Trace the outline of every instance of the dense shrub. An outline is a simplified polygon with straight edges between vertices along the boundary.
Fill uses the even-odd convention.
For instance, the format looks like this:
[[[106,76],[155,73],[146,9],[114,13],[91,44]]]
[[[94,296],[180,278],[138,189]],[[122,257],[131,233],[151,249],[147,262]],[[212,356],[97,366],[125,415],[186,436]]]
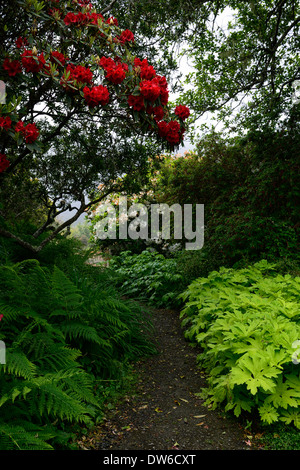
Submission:
[[[186,337],[200,346],[203,352],[198,356],[200,366],[209,373],[208,387],[199,393],[206,398],[206,404],[211,404],[213,408],[223,405],[226,411],[232,410],[236,416],[246,413],[257,413],[264,424],[269,424],[281,421],[287,424],[292,423],[300,429],[300,415],[298,407],[300,395],[300,318],[299,304],[300,298],[300,277],[278,274],[275,270],[275,265],[264,260],[246,268],[237,270],[225,268],[211,272],[208,277],[195,279],[182,296],[186,303],[182,312],[183,324],[186,329]]]
[[[300,198],[299,175],[299,136],[286,133],[266,133],[252,133],[242,138],[226,139],[217,134],[208,135],[199,142],[195,152],[179,156],[166,157],[159,172],[156,176],[153,190],[155,201],[170,204],[179,203],[204,204],[205,218],[204,246],[200,252],[183,252],[180,260],[181,268],[190,277],[205,276],[211,271],[222,266],[230,267],[258,261],[263,258],[273,261],[283,258],[300,262],[299,245],[299,214]]]
[[[177,261],[173,258],[166,259],[163,255],[153,251],[146,250],[139,254],[133,254],[129,251],[121,253],[119,256],[114,257],[109,266],[120,276],[120,287],[123,293],[131,297],[137,297],[159,307],[179,306],[181,303],[178,297],[184,287],[183,276],[177,272]]]

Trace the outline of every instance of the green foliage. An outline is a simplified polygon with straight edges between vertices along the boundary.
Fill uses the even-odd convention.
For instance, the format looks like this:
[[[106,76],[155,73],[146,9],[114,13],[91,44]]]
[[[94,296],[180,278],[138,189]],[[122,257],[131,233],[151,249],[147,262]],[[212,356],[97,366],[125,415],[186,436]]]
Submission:
[[[197,252],[183,251],[178,262],[179,271],[189,280],[198,276],[206,276],[209,272],[222,266],[231,267],[239,263],[256,262],[263,258],[272,261],[280,259],[292,260],[299,263],[299,206],[300,202],[299,181],[299,136],[288,133],[252,133],[243,138],[225,138],[213,132],[199,142],[196,152],[178,157],[166,157],[157,176],[154,186],[154,196],[157,202],[170,204],[204,204],[205,231],[204,236],[204,247]]]
[[[114,257],[110,264],[111,269],[114,269],[120,276],[120,284],[122,287],[122,292],[126,295],[140,298],[146,300],[159,307],[179,306],[180,302],[178,296],[183,287],[183,278],[181,274],[177,272],[177,263],[175,258],[166,258],[161,254],[146,250],[139,254],[133,254],[128,251],[122,253],[118,256]]]
[[[199,356],[199,363],[209,372],[208,387],[201,394],[206,397],[206,403],[215,407],[224,405],[226,411],[232,410],[237,417],[243,412],[257,412],[264,425],[280,421],[300,427],[300,417],[298,407],[300,396],[300,374],[299,363],[292,361],[297,342],[300,338],[300,312],[299,307],[300,277],[278,274],[275,269],[275,265],[263,260],[249,267],[237,270],[225,268],[210,273],[208,277],[195,279],[182,296],[187,303],[182,312],[183,324],[186,328],[186,337],[200,346],[203,351]]]
[[[205,21],[206,28],[199,34],[194,34],[187,43],[187,53],[195,69],[185,78],[189,88],[184,95],[185,100],[199,117],[208,111],[213,112],[216,119],[242,135],[247,129],[280,128],[282,124],[281,118],[287,116],[290,122],[299,123],[299,105],[293,103],[293,82],[299,78],[299,63],[297,39],[299,32],[299,4],[296,0],[284,1],[246,1],[219,0],[210,10],[210,23],[203,14],[207,7],[206,2],[199,8],[199,17]],[[217,17],[212,20],[212,9]]]
[[[102,416],[102,405],[107,396],[107,389],[110,383],[122,380],[127,371],[129,362],[143,355],[156,352],[149,339],[151,325],[149,319],[138,307],[121,300],[112,286],[108,287],[110,275],[98,271],[94,275],[93,268],[88,266],[81,271],[72,266],[73,279],[56,266],[45,268],[36,260],[26,260],[16,264],[7,264],[0,267],[0,311],[3,316],[0,326],[0,338],[6,345],[6,364],[0,364],[1,407],[0,430],[0,449],[47,449],[68,446],[72,437],[70,425],[89,426]]]

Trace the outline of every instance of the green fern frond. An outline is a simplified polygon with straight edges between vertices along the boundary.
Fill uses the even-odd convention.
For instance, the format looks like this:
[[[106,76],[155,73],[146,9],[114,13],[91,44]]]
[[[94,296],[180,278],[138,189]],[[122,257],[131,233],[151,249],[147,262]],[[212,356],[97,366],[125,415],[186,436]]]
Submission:
[[[19,423],[16,425],[0,422],[0,450],[53,450],[52,446],[45,441],[50,440],[55,436],[55,432],[46,431],[40,427],[32,425],[26,422],[22,423],[23,425]]]
[[[60,269],[55,266],[53,271],[52,278],[53,295],[58,299],[65,310],[65,315],[71,318],[77,317],[81,312],[83,298],[76,286],[72,282]]]
[[[11,350],[9,347],[6,351],[6,363],[2,365],[4,374],[10,374],[14,376],[21,377],[27,380],[34,378],[37,372],[37,368],[35,364],[33,364],[23,352],[18,350]]]
[[[59,418],[62,420],[66,420],[70,422],[82,423],[87,425],[92,423],[92,417],[90,413],[90,409],[75,398],[63,390],[62,386],[52,382],[48,377],[44,380],[39,380],[40,384],[35,393],[35,400],[31,402],[37,407],[40,416],[49,416],[53,418]]]
[[[72,322],[62,326],[62,330],[67,338],[74,339],[82,339],[88,342],[96,343],[106,349],[106,348],[111,350],[112,347],[110,343],[104,339],[100,337],[95,328],[91,326],[82,323],[78,323]]]

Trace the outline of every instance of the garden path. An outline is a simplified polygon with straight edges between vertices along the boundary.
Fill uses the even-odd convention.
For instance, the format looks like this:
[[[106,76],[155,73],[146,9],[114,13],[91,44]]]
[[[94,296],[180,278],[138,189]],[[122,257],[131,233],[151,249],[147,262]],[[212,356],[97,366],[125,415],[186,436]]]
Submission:
[[[84,445],[95,450],[200,450],[252,450],[251,437],[234,419],[226,418],[218,411],[207,408],[204,404],[204,400],[196,395],[205,384],[205,375],[196,365],[196,359],[199,351],[191,346],[185,339],[182,331],[178,312],[166,309],[152,309],[152,319],[158,354],[135,363],[134,374],[137,379],[137,384],[106,417],[102,425],[95,430]]]

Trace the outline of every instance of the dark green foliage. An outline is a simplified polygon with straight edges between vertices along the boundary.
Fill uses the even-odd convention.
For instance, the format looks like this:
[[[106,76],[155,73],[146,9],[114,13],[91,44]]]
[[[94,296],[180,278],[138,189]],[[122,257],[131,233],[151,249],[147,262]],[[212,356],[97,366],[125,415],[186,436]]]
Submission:
[[[128,251],[122,253],[118,256],[114,257],[110,264],[111,268],[115,270],[120,276],[120,283],[123,294],[145,300],[159,307],[170,307],[168,306],[178,307],[181,303],[178,297],[184,286],[182,275],[177,272],[177,264],[176,259],[170,258],[166,259],[162,254],[146,250],[139,254],[133,254]]]
[[[74,274],[70,277],[57,266],[43,267],[38,260],[26,260],[16,264],[8,264],[0,266],[0,309],[3,316],[0,326],[0,339],[6,344],[6,364],[0,364],[1,407],[0,430],[0,449],[46,449],[69,445],[71,425],[89,426],[102,416],[102,408],[109,384],[122,380],[128,369],[129,361],[135,360],[142,355],[154,353],[155,349],[149,339],[151,330],[150,320],[136,304],[121,300],[110,280],[112,274],[85,264],[73,254],[73,263],[69,262],[69,269]]]
[[[196,153],[173,159],[167,158],[161,169],[158,183],[155,190],[155,195],[159,202],[164,202],[169,204],[180,203],[204,204],[205,219],[204,248],[197,252],[183,251],[179,263],[179,270],[190,280],[200,275],[205,275],[221,266],[236,266],[265,259],[274,260],[284,259],[299,262],[299,209],[300,205],[299,166],[299,136],[292,133],[273,133],[249,133],[248,137],[225,139],[217,134],[207,135],[199,144]]]

